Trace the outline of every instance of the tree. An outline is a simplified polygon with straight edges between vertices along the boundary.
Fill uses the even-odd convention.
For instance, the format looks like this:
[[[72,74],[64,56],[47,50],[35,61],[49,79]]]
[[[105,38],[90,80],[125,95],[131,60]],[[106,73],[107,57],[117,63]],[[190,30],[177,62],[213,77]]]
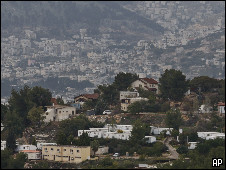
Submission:
[[[51,101],[52,95],[50,91],[48,90],[50,89],[45,89],[41,87],[36,86],[32,88],[29,92],[29,98],[32,102],[36,104],[37,108],[39,106],[44,106],[42,107],[46,106],[51,105]]]
[[[145,136],[145,135],[149,134],[150,130],[150,127],[143,123],[142,124],[140,120],[136,120],[133,126],[132,133],[131,131],[131,136],[129,140],[133,143],[139,143]]]
[[[1,104],[1,120],[4,120],[6,114],[8,110],[8,107],[5,105]]]
[[[37,146],[37,142],[35,137],[33,137],[32,140],[31,144]]]
[[[188,153],[188,147],[183,145],[179,147],[179,149],[178,147],[176,151],[180,154],[184,154]]]
[[[86,133],[82,132],[84,133],[80,136],[79,135],[79,139],[77,141],[77,145],[80,146],[90,146],[90,139],[87,133],[85,132]]]
[[[177,109],[176,110],[172,109],[168,112],[167,112],[166,116],[165,121],[167,125],[167,126],[171,128],[171,127],[177,130],[179,130],[179,126],[182,124],[182,120],[180,111]]]
[[[118,73],[115,77],[115,81],[114,79],[113,86],[118,90],[116,91],[120,91],[127,90],[127,89],[131,84],[132,83],[140,78],[139,77],[139,76],[135,74],[129,73],[125,73],[122,72]]]
[[[141,112],[142,110],[142,105],[140,101],[137,101],[133,103],[128,106],[128,112],[132,113],[130,114],[135,114]]]
[[[201,92],[207,92],[214,88],[221,88],[223,84],[222,83],[221,81],[213,78],[211,78],[207,76],[198,76],[200,77],[196,77],[190,81],[189,86],[190,84],[191,89],[195,89],[196,93],[200,87],[201,88]]]
[[[62,98],[57,98],[56,100],[57,104],[62,105],[64,105],[64,100],[63,102]]]
[[[188,81],[186,81],[186,76],[181,73],[183,72],[173,69],[169,69],[171,70],[166,69],[164,73],[165,74],[162,74],[159,80],[160,85],[159,86],[161,92],[161,96],[165,99],[171,99],[169,100],[179,101],[183,98],[185,93],[188,89]]]
[[[94,152],[94,157],[95,155],[95,154],[98,149],[100,145],[98,140],[95,140],[90,142],[91,148],[92,148]]]
[[[43,116],[44,110],[43,111],[42,106],[38,106],[40,107],[35,108],[37,107],[33,107],[28,113],[28,118],[34,126],[36,126],[40,127],[42,123],[45,118],[44,114]]]

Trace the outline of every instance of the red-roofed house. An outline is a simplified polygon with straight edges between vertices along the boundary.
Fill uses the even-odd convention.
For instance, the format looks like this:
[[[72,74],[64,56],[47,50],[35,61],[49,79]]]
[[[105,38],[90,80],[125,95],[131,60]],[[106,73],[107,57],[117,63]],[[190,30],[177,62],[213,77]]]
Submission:
[[[221,102],[219,102],[218,105],[218,112],[221,114],[225,114],[225,103]]]
[[[143,88],[145,90],[151,91],[157,94],[159,94],[158,86],[158,82],[155,80],[151,78],[139,78],[138,80],[134,81],[131,85],[131,87],[136,89],[139,88]]]
[[[74,98],[74,102],[76,103],[80,103],[82,106],[84,103],[84,102],[89,100],[93,101],[98,99],[99,95],[98,93],[93,93],[95,94],[83,94],[78,96]]]

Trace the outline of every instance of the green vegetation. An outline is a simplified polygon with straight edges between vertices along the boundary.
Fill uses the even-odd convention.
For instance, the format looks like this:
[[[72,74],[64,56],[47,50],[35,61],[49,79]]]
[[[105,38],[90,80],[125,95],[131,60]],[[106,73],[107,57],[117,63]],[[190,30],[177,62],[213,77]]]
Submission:
[[[104,124],[93,121],[89,121],[87,117],[83,115],[79,115],[79,116],[72,119],[70,119],[64,120],[60,122],[59,128],[56,135],[56,140],[58,144],[65,145],[69,145],[72,143],[70,142],[80,145],[84,144],[84,141],[88,146],[89,144],[88,139],[89,139],[88,135],[85,133],[84,133],[80,136],[80,140],[76,141],[75,139],[74,141],[74,137],[78,136],[78,130],[87,130],[92,127],[96,128],[105,126],[104,125]],[[85,138],[83,141],[83,137]],[[84,135],[86,134],[87,136]]]
[[[92,149],[94,152],[94,157],[95,155],[95,154],[98,149],[100,145],[98,140],[95,140],[91,142],[90,145]]]
[[[168,112],[167,112],[165,121],[167,126],[171,128],[175,128],[173,129],[179,130],[180,125],[182,124],[182,120],[180,111],[177,109],[176,110],[172,109]]]
[[[24,165],[26,160],[27,160],[27,155],[23,153],[21,153],[17,154],[15,159],[14,160],[13,154],[14,153],[7,149],[6,149],[2,151],[1,152],[1,169],[24,169]]]
[[[5,126],[4,132],[7,143],[7,147],[10,149],[14,150],[15,148],[15,139],[20,136],[22,135],[22,133],[26,127],[32,126],[36,126],[40,127],[41,124],[44,116],[40,115],[45,111],[43,111],[43,107],[51,104],[50,100],[51,100],[52,95],[49,91],[48,89],[45,89],[41,87],[35,87],[31,88],[25,84],[24,88],[19,91],[17,91],[13,89],[9,100],[9,105],[10,106],[6,107],[2,105],[1,108],[4,113],[3,112],[2,120]]]
[[[168,99],[172,100],[179,101],[184,97],[184,93],[188,90],[188,81],[185,80],[186,76],[181,73],[183,72],[173,69],[169,69],[171,70],[166,69],[164,73],[165,74],[162,74],[159,80],[160,85],[158,86],[160,87],[161,95],[164,99]]]
[[[185,157],[181,157],[179,160],[173,161],[172,167],[168,164],[161,165],[157,168],[168,169],[212,169],[212,158],[223,158],[223,165],[220,166],[219,169],[225,169],[225,140],[223,139],[216,139],[214,140],[205,140],[198,144],[196,149],[194,150],[189,150],[187,153],[187,154],[185,154],[186,158],[190,158],[190,160],[186,160],[184,159]],[[183,150],[181,146],[180,149],[184,154],[187,151],[183,145]],[[179,152],[179,147],[178,150]]]

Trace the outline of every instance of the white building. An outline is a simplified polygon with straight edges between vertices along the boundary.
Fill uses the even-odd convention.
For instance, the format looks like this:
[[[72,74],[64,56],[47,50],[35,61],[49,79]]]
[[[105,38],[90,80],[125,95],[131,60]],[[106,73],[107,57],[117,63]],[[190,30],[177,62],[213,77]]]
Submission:
[[[37,143],[37,149],[38,149],[42,150],[42,146],[49,145],[57,145],[57,143]]]
[[[220,138],[225,139],[225,133],[213,132],[197,132],[198,136],[199,137],[206,140]]]
[[[162,133],[160,132],[166,131],[166,134],[169,135],[170,135],[172,130],[174,129],[172,128],[162,128],[151,126],[150,125],[151,129],[151,133],[155,135],[159,135]]]
[[[109,138],[111,139],[116,138],[114,139],[128,140],[131,135],[132,127],[132,125],[120,125],[112,124],[114,125],[108,124],[103,127],[105,128],[91,128],[88,130],[78,130],[78,136],[80,136],[84,133],[87,133],[89,137],[105,138]]]
[[[21,150],[23,151],[19,151],[24,153],[27,154],[28,161],[29,160],[37,160],[41,159],[41,151],[31,150]]]
[[[156,137],[154,136],[146,136],[144,137],[148,140],[145,142],[149,143],[153,143],[156,142]]]
[[[120,91],[120,100],[128,98],[135,98],[139,96],[139,93],[138,92],[124,91]]]
[[[6,147],[6,141],[2,141],[1,139],[1,150],[4,150]]]
[[[221,114],[225,114],[225,103],[220,102],[219,104],[218,102],[218,112]]]
[[[188,149],[195,149],[197,147],[197,143],[199,142],[188,142]]]
[[[138,80],[134,81],[131,85],[132,88],[141,88],[145,90],[152,91],[157,94],[159,94],[158,86],[158,82],[155,80],[151,78],[139,78]]]
[[[70,118],[70,117],[75,115],[76,113],[76,109],[77,108],[68,106],[60,105],[54,105],[56,106],[52,105],[54,106],[45,106],[47,107],[47,111],[44,114],[45,117],[44,122],[56,121],[60,121]]]
[[[34,151],[38,148],[34,145],[17,145],[17,147],[15,151],[19,152],[21,151],[25,151],[32,150]]]

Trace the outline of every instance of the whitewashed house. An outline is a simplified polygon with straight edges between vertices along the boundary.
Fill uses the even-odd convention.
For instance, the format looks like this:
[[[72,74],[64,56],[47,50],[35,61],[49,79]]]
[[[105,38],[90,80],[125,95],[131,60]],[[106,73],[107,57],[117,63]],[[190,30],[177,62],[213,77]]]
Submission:
[[[153,143],[156,142],[156,137],[154,136],[145,136],[145,140],[146,139],[148,140],[145,142],[149,143]]]
[[[154,93],[159,94],[158,83],[157,81],[152,78],[139,78],[138,80],[134,81],[131,85],[131,87],[137,89],[137,88],[141,88],[145,90],[152,91]]]
[[[54,105],[52,106],[45,106],[47,107],[47,111],[44,114],[45,117],[44,122],[56,121],[60,121],[70,118],[70,117],[75,115],[76,113],[76,109],[77,108],[68,106],[60,105]]]
[[[170,135],[172,130],[174,129],[172,128],[160,128],[158,127],[150,126],[151,128],[151,132],[150,133],[155,135],[159,135],[162,133],[160,132],[166,131],[166,134],[169,135]]]
[[[198,142],[188,142],[188,149],[195,149],[197,146]]]
[[[89,137],[105,138],[109,138],[111,139],[116,138],[114,139],[128,140],[131,135],[132,127],[132,125],[124,125],[108,124],[103,127],[105,128],[91,128],[88,130],[78,130],[78,136],[80,136],[84,133],[87,133]]]
[[[2,141],[1,139],[1,150],[4,150],[6,147],[6,141]]]
[[[27,154],[28,161],[29,160],[37,160],[41,159],[41,151],[31,150],[21,150],[23,151],[19,151],[24,153]]]
[[[17,145],[17,148],[14,150],[18,152],[22,151],[26,151],[31,150],[35,151],[37,148],[35,145]]]
[[[220,114],[224,114],[225,116],[225,103],[220,102],[219,104],[218,102],[218,111]]]
[[[220,138],[225,139],[225,133],[213,132],[197,132],[198,136],[199,137],[206,140]]]
[[[37,143],[37,149],[42,150],[42,146],[49,145],[57,145],[57,143]]]

